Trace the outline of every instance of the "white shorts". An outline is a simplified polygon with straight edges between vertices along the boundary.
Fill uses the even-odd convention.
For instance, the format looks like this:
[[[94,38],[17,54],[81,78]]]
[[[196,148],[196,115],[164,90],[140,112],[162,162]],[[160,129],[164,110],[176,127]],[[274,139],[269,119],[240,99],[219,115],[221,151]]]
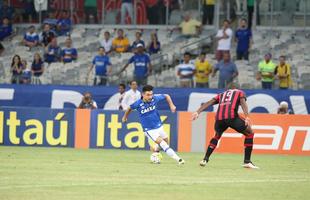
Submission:
[[[146,136],[150,139],[155,142],[158,138],[159,137],[163,138],[161,139],[166,139],[168,137],[166,133],[163,128],[163,126],[159,127],[159,128],[147,131],[144,132]]]

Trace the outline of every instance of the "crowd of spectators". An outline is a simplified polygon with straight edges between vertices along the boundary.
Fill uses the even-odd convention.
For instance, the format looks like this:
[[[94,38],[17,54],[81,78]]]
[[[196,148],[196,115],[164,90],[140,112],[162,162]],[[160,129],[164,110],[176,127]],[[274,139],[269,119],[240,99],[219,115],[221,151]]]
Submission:
[[[190,53],[185,53],[183,59],[180,64],[176,66],[180,87],[188,87],[209,88],[210,76],[213,77],[219,72],[219,77],[218,88],[225,88],[231,83],[235,81],[238,76],[238,67],[234,62],[234,56],[238,60],[249,60],[250,49],[253,43],[251,27],[251,18],[252,17],[251,8],[254,1],[248,0],[247,3],[250,21],[241,18],[239,27],[234,32],[230,26],[230,20],[224,20],[222,26],[217,32],[215,36],[216,48],[215,56],[217,63],[212,66],[210,61],[206,59],[206,55],[203,51],[197,58],[193,58]],[[74,46],[70,33],[72,24],[69,12],[64,10],[57,19],[54,12],[50,12],[48,17],[44,20],[41,33],[35,26],[30,26],[26,32],[21,43],[31,51],[35,51],[34,58],[30,71],[18,55],[14,56],[11,67],[12,75],[12,83],[28,83],[41,84],[39,77],[44,73],[44,65],[48,65],[54,62],[72,63],[78,59],[78,51]],[[120,73],[126,69],[130,64],[134,64],[134,72],[133,76],[139,86],[147,83],[147,78],[152,72],[152,66],[150,55],[161,52],[161,44],[155,31],[150,34],[150,41],[148,44],[143,40],[143,30],[136,32],[134,41],[130,41],[123,29],[118,29],[116,36],[112,38],[111,33],[106,31],[99,45],[98,54],[94,56],[93,60],[89,69],[89,74],[95,69],[94,85],[107,85],[108,77],[112,75],[112,65],[110,55],[125,53],[133,53],[127,64],[123,67]],[[290,65],[285,62],[285,56],[280,56],[278,66],[272,60],[271,54],[267,53],[264,60],[258,63],[258,72],[256,76],[257,80],[262,82],[262,89],[272,89],[275,80],[279,79],[280,89],[286,89],[292,86],[292,81],[290,75]],[[190,13],[184,13],[183,21],[176,27],[172,31],[176,30],[180,31],[180,36],[175,40],[186,40],[190,38],[200,36],[202,29],[202,25],[213,23],[213,17],[215,0],[202,0],[203,12],[203,17],[201,22],[193,18]],[[11,21],[14,15],[14,9],[8,5],[6,0],[4,0],[1,10],[0,40],[3,40],[11,35],[13,31]],[[123,24],[127,20],[132,21],[132,0],[121,0],[121,20]],[[96,1],[90,0],[85,0],[85,12],[89,14],[85,20],[91,21],[92,16],[97,20],[95,9]],[[60,47],[57,43],[57,36],[67,36],[64,47]],[[157,5],[159,1],[150,1],[148,8],[151,12]],[[236,55],[231,55],[232,41],[236,41]],[[181,1],[172,1],[172,5],[182,7]],[[31,72],[32,79],[25,75],[22,75],[24,71]],[[43,48],[45,52],[41,55],[37,53],[38,48]],[[0,42],[0,56],[4,49],[3,45]],[[28,77],[26,81],[22,81],[23,77]]]

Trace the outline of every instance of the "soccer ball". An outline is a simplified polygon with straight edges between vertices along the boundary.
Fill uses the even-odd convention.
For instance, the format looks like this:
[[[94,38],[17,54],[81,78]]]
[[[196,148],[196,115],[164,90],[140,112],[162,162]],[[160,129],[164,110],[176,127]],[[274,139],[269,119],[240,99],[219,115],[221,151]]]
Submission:
[[[155,164],[160,164],[160,163],[162,159],[162,154],[157,152],[153,153],[152,153],[150,157],[151,162]]]

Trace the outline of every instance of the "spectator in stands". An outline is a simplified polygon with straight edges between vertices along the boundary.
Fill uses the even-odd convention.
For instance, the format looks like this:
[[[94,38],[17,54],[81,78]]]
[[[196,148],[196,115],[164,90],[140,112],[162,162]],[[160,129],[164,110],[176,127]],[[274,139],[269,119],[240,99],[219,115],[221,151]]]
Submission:
[[[44,24],[42,33],[41,33],[39,37],[41,43],[45,48],[52,40],[52,39],[56,37],[56,33],[53,31],[51,29],[49,24]]]
[[[290,109],[289,108],[288,103],[286,101],[282,101],[280,104],[279,108],[278,109],[277,114],[294,114],[294,112]]]
[[[231,61],[230,54],[227,52],[226,51],[223,55],[223,60],[216,64],[213,70],[212,76],[213,78],[218,70],[219,72],[219,77],[218,88],[220,89],[224,89],[228,87],[238,75],[238,71],[236,66],[234,62]]]
[[[196,60],[195,65],[196,71],[195,75],[196,79],[196,87],[199,88],[209,88],[209,76],[212,72],[212,66],[206,59],[206,55],[203,51],[200,55],[198,60]]]
[[[14,84],[20,84],[21,82],[21,78],[23,66],[21,60],[20,56],[19,55],[15,55],[12,60],[11,67],[11,69],[10,69],[12,73],[11,83]]]
[[[213,24],[214,12],[215,4],[215,0],[203,0],[202,7],[203,5],[203,25],[211,25]]]
[[[24,36],[23,43],[23,44],[31,49],[32,48],[38,45],[39,39],[39,35],[37,34],[34,26],[30,26]]]
[[[103,47],[107,55],[108,54],[112,51],[112,39],[110,37],[110,32],[106,31],[105,33],[104,31],[104,38],[101,42],[100,40],[100,46]]]
[[[10,7],[8,0],[3,0],[3,2],[2,6],[0,10],[0,19],[8,18],[9,20],[13,20],[14,14],[14,9],[11,5]]]
[[[48,64],[55,62],[59,62],[61,57],[61,49],[58,45],[57,42],[57,38],[53,38],[49,44],[45,47],[45,51],[44,58],[45,62],[50,63]]]
[[[72,22],[71,21],[70,16],[68,11],[63,11],[62,14],[61,18],[57,21],[57,34],[62,36],[63,35],[68,35],[70,33],[71,29]]]
[[[231,45],[231,41],[233,34],[233,32],[231,28],[230,29],[230,24],[229,20],[224,20],[222,29],[218,30],[217,35],[216,33],[216,38],[218,45],[217,44],[216,58],[219,63],[223,58],[223,54],[226,53],[230,54]]]
[[[1,42],[0,43],[0,56],[1,56],[5,49]]]
[[[84,3],[84,10],[85,20],[86,24],[93,23],[98,23],[97,11],[98,7],[97,4],[97,0],[85,0]]]
[[[133,24],[134,17],[133,16],[133,0],[120,0],[122,1],[121,8],[121,24],[126,24],[126,18],[127,12],[129,16],[132,24]]]
[[[0,26],[0,41],[1,41],[8,37],[12,34],[13,31],[12,26],[9,21],[9,19],[5,17],[2,21],[1,25]]]
[[[87,93],[84,93],[82,100],[78,107],[80,109],[97,109],[97,104],[92,98],[92,96],[90,92],[85,92]]]
[[[77,60],[78,56],[78,54],[77,49],[72,47],[72,42],[71,38],[67,38],[65,44],[66,45],[65,48],[62,49],[61,54],[61,61],[65,63],[69,63],[74,61]]]
[[[122,83],[120,85],[119,83],[118,93],[119,97],[118,98],[118,110],[124,110],[122,106],[122,102],[124,98],[126,90],[126,85]]]
[[[34,59],[31,66],[31,69],[33,77],[32,83],[35,84],[41,84],[40,76],[43,74],[44,70],[44,63],[39,53],[35,53],[34,55]]]
[[[292,85],[291,74],[291,70],[290,65],[286,63],[286,61],[285,56],[280,56],[279,60],[279,64],[276,66],[275,70],[275,74],[276,76],[279,80],[279,88],[282,89],[287,89]]]
[[[124,36],[124,31],[121,29],[120,28],[117,32],[117,36],[112,42],[112,44],[113,50],[117,52],[118,53],[122,53],[127,52],[130,44],[128,38]]]
[[[249,51],[251,47],[252,41],[253,43],[252,36],[252,32],[251,30],[247,28],[247,23],[246,19],[242,19],[240,22],[240,26],[237,30],[235,34],[235,39],[237,43],[237,51],[236,49],[237,55],[237,60],[243,60],[241,59],[249,60]]]
[[[49,24],[51,29],[51,30],[56,31],[56,28],[58,20],[56,18],[56,13],[54,12],[49,12],[48,14],[48,18],[46,18],[43,22],[43,24]]]
[[[103,47],[99,47],[98,54],[93,59],[92,64],[89,70],[88,75],[90,74],[90,73],[93,69],[95,66],[95,72],[94,85],[101,85],[106,86],[107,84],[108,76],[111,75],[112,70],[111,65],[110,58],[105,54],[105,50]],[[97,84],[97,80],[98,78],[98,82]]]
[[[271,61],[272,56],[269,52],[267,55],[266,53],[264,60],[259,63],[258,67],[258,71],[256,77],[257,80],[261,80],[263,89],[272,89],[273,82],[274,80],[275,64]]]
[[[131,81],[130,83],[130,87],[131,89],[125,92],[124,96],[122,100],[121,105],[123,110],[127,110],[130,106],[132,104],[141,98],[141,94],[138,90],[138,85],[136,81]]]
[[[174,28],[181,30],[181,37],[178,38],[183,39],[187,39],[192,37],[195,36],[199,35],[201,32],[202,25],[201,22],[200,22],[195,19],[191,18],[191,15],[188,13],[186,13],[184,17],[184,19],[179,26],[180,27]]]
[[[149,45],[148,46],[148,53],[150,54],[154,54],[159,53],[161,49],[161,45],[159,41],[158,40],[157,34],[153,32],[151,34],[151,41]]]
[[[150,75],[152,71],[152,67],[151,63],[150,58],[145,52],[144,54],[144,47],[142,44],[138,44],[136,47],[136,53],[130,58],[128,62],[123,68],[120,73],[122,73],[132,62],[134,65],[134,79],[138,84],[139,85],[146,85],[147,83],[147,79],[148,75]]]
[[[31,84],[32,73],[30,69],[28,67],[27,62],[26,60],[22,60],[22,68],[21,83],[24,84]]]
[[[177,66],[176,65],[177,73],[178,77],[179,75],[180,82],[180,86],[185,88],[186,87],[192,87],[193,83],[193,77],[195,73],[195,65],[190,62],[191,58],[191,54],[189,52],[185,52],[183,58],[183,63],[182,63]]]
[[[142,44],[143,46],[144,47],[145,47],[145,43],[142,39],[142,33],[138,31],[139,32],[136,32],[135,36],[136,38],[134,42],[132,44],[130,48],[131,48],[131,50],[137,49],[136,48],[138,44]]]

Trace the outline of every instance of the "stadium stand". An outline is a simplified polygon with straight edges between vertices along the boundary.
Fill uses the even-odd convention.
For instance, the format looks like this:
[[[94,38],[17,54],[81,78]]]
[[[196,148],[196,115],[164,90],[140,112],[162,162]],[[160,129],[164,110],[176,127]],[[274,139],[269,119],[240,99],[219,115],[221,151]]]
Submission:
[[[260,82],[255,80],[255,75],[257,72],[259,62],[267,52],[273,54],[273,62],[278,63],[279,56],[284,55],[291,66],[291,70],[293,83],[293,89],[310,89],[309,74],[310,57],[307,52],[310,50],[310,32],[303,28],[295,29],[291,27],[256,27],[253,31],[253,37],[254,44],[251,49],[249,61],[235,61],[239,71],[239,75],[237,81],[242,88],[249,89],[261,88]],[[202,33],[197,37],[193,37],[183,41],[175,40],[181,34],[177,31],[171,32],[172,26],[162,26],[155,28],[152,26],[144,26],[140,27],[123,25],[125,26],[116,26],[123,28],[126,36],[129,40],[130,44],[134,41],[136,31],[142,32],[142,37],[146,45],[150,43],[150,34],[155,31],[161,44],[161,51],[151,56],[151,61],[154,69],[152,74],[148,78],[149,83],[161,87],[179,87],[179,81],[176,75],[175,66],[181,62],[183,53],[187,51],[191,53],[195,60],[201,51],[207,52],[207,59],[212,65],[216,64],[214,53],[215,43],[214,36],[216,32],[213,27],[205,26]],[[59,62],[49,64],[45,63],[46,69],[41,78],[43,84],[91,85],[94,74],[87,78],[87,71],[92,59],[95,55],[105,32],[109,31],[113,39],[117,33],[117,28],[112,25],[74,25],[70,35],[57,37],[58,45],[63,49],[67,37],[71,37],[74,46],[77,50],[79,56],[77,60],[71,63],[64,64]],[[10,83],[11,76],[10,67],[12,57],[17,54],[30,63],[34,53],[40,53],[43,57],[44,51],[44,47],[35,47],[30,50],[21,43],[23,36],[26,32],[29,25],[22,24],[14,25],[14,31],[13,35],[1,42],[5,49],[0,58],[0,83]],[[113,76],[109,77],[109,85],[116,85],[120,82],[128,82],[133,78],[132,74],[134,69],[132,65],[123,73],[119,75],[117,74],[132,55],[132,52],[119,54],[113,53],[109,54],[112,65]],[[260,7],[261,21],[267,20],[264,13],[266,13],[271,17],[269,10],[273,6],[274,11],[272,15],[278,24],[283,24],[284,17],[281,16],[278,11],[283,11],[283,4],[277,4],[271,5],[268,0],[262,0]],[[169,23],[174,24],[179,24],[182,20],[182,12],[179,10],[173,10],[170,15]],[[302,3],[294,4],[296,12],[293,12],[295,22],[301,15],[305,5]],[[106,14],[105,22],[116,23],[117,15],[114,10]],[[214,78],[210,78],[210,88],[217,88],[218,76]],[[236,51],[235,53],[236,45],[234,42],[230,53],[235,60]],[[199,18],[197,11],[191,10],[192,17]],[[244,10],[237,10],[238,17],[244,16]],[[42,26],[36,25],[38,32],[41,32]],[[221,11],[221,17],[226,15]],[[237,8],[241,9],[240,4]]]

